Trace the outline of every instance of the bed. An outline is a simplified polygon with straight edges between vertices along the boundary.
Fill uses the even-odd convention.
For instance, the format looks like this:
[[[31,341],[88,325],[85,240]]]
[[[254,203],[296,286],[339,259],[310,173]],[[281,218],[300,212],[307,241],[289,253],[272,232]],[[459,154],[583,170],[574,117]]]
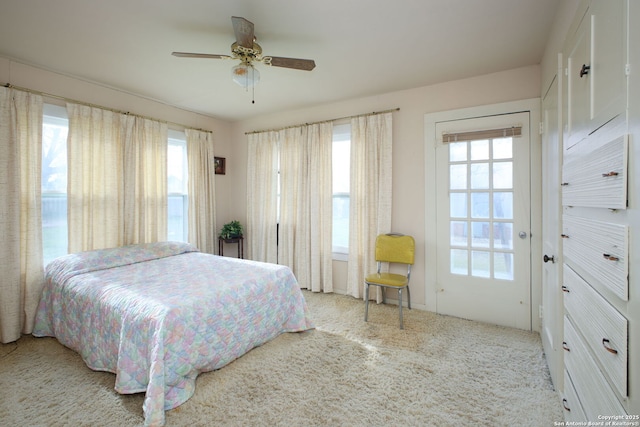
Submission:
[[[161,242],[71,254],[54,260],[47,267],[33,335],[55,337],[64,345],[79,353],[90,369],[116,373],[115,390],[123,394],[146,392],[143,407],[145,425],[164,425],[165,411],[176,407],[188,400],[194,393],[198,373],[219,369],[252,349],[273,339],[283,332],[297,332],[313,328],[302,292],[289,267],[201,253],[192,245],[175,242]]]

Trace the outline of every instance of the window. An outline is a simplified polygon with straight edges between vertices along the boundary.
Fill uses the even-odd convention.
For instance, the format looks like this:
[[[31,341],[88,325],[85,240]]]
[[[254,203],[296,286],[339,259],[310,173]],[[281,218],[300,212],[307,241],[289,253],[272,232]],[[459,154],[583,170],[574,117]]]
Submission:
[[[68,121],[66,109],[63,107],[45,104],[43,108],[42,165],[42,215],[43,261],[45,266],[55,258],[67,254],[68,248],[67,203],[67,145]]]
[[[167,239],[170,241],[178,241],[187,242],[188,238],[188,176],[186,142],[186,136],[184,132],[172,130],[169,130],[167,175],[168,183],[168,230]]]
[[[340,124],[333,127],[332,163],[333,211],[333,228],[332,242],[334,257],[336,259],[347,259],[343,256],[348,254],[349,240],[350,173],[350,156],[351,124]]]
[[[67,198],[67,149],[68,117],[65,107],[45,104],[43,110],[42,182],[42,222],[43,244],[43,262],[45,266],[54,259],[68,253]],[[168,240],[187,242],[188,236],[188,202],[186,136],[183,131],[169,130],[168,147],[168,163],[167,167],[168,183]]]

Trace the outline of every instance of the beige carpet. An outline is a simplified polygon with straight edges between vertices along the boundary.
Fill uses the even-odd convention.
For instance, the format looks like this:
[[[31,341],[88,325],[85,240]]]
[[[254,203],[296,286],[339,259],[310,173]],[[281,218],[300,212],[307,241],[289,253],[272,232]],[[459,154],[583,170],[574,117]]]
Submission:
[[[363,302],[347,296],[314,294],[305,291],[305,296],[318,329],[304,333],[284,334],[217,371],[199,375],[195,395],[183,405],[166,413],[167,426],[549,426],[564,419],[558,396],[552,388],[538,334],[488,325],[416,310],[405,310],[405,331],[398,330],[397,307],[390,305],[371,305],[369,323],[363,323]],[[90,371],[78,355],[62,346],[54,339],[25,336],[16,343],[0,346],[0,426],[134,426],[142,424],[143,395],[119,395],[113,390],[114,374]]]

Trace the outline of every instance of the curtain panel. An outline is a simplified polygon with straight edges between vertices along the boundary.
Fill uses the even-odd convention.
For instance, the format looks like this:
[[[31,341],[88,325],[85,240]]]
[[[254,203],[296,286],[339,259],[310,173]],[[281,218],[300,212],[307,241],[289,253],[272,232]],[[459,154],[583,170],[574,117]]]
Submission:
[[[130,125],[132,117],[106,110],[78,104],[67,104],[69,127],[67,144],[68,168],[68,253],[121,246],[125,244],[123,219],[124,203],[124,166],[123,162],[125,129]]]
[[[124,190],[123,221],[124,233],[123,240],[126,245],[161,241],[165,241],[167,237],[168,208],[167,171],[168,132],[166,123],[156,121],[140,117],[133,117],[133,120],[127,122],[124,144],[124,177],[123,186]]]
[[[187,146],[188,170],[188,192],[189,196],[188,205],[188,241],[197,247],[203,252],[215,254],[217,229],[216,225],[215,208],[215,164],[213,136],[211,132],[205,132],[193,129],[185,129]]]
[[[167,124],[143,118],[88,106],[68,103],[67,107],[69,119],[68,150],[68,203],[69,253],[148,242],[166,240],[167,226]]]
[[[291,267],[301,287],[317,292],[333,292],[332,271],[332,155],[333,126],[331,122],[325,122],[280,130],[280,204],[279,263]]]
[[[378,235],[391,231],[392,191],[392,113],[356,117],[351,120],[352,131],[351,144],[350,185],[349,251],[347,273],[347,281],[348,293],[357,298],[364,298],[364,278],[367,273],[375,270],[375,240]],[[381,302],[381,292],[378,288],[376,299]]]
[[[247,181],[247,220],[246,233],[248,237],[246,250],[248,258],[258,261],[273,263],[278,263],[278,160],[278,146],[279,132],[267,132],[248,134]]]
[[[0,227],[2,231],[3,241],[0,247],[0,342],[5,343],[16,341],[24,333],[31,334],[43,281],[43,266],[41,194],[42,130],[43,101],[41,96],[0,86],[0,193],[2,200],[0,207]]]

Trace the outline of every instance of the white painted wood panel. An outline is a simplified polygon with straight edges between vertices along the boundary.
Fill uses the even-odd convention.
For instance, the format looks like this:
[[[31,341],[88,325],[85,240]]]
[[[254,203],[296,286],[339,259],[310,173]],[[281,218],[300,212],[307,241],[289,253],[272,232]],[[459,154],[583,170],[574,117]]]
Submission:
[[[628,301],[628,226],[572,216],[564,214],[563,219],[563,250],[566,263],[579,272],[583,271],[592,277],[587,279],[591,284],[591,278],[598,281],[600,285],[611,290],[617,296],[623,300]]]
[[[568,314],[581,334],[615,387],[622,396],[627,396],[628,333],[628,320],[621,314],[574,271],[566,265],[563,271],[563,279],[564,303]]]
[[[569,318],[565,317],[564,327],[565,337],[564,346],[566,347],[565,354],[565,365],[579,398],[588,420],[597,421],[599,415],[623,415],[627,413],[590,354],[586,346],[576,331]]]
[[[565,369],[564,374],[564,383],[563,406],[565,413],[565,420],[568,421],[581,422],[588,421],[569,375]]]
[[[622,135],[593,150],[584,153],[580,152],[584,146],[584,151],[588,150],[588,144],[581,143],[572,148],[572,160],[563,165],[562,190],[562,202],[564,206],[605,208],[612,209],[627,209],[627,167],[628,135]]]

